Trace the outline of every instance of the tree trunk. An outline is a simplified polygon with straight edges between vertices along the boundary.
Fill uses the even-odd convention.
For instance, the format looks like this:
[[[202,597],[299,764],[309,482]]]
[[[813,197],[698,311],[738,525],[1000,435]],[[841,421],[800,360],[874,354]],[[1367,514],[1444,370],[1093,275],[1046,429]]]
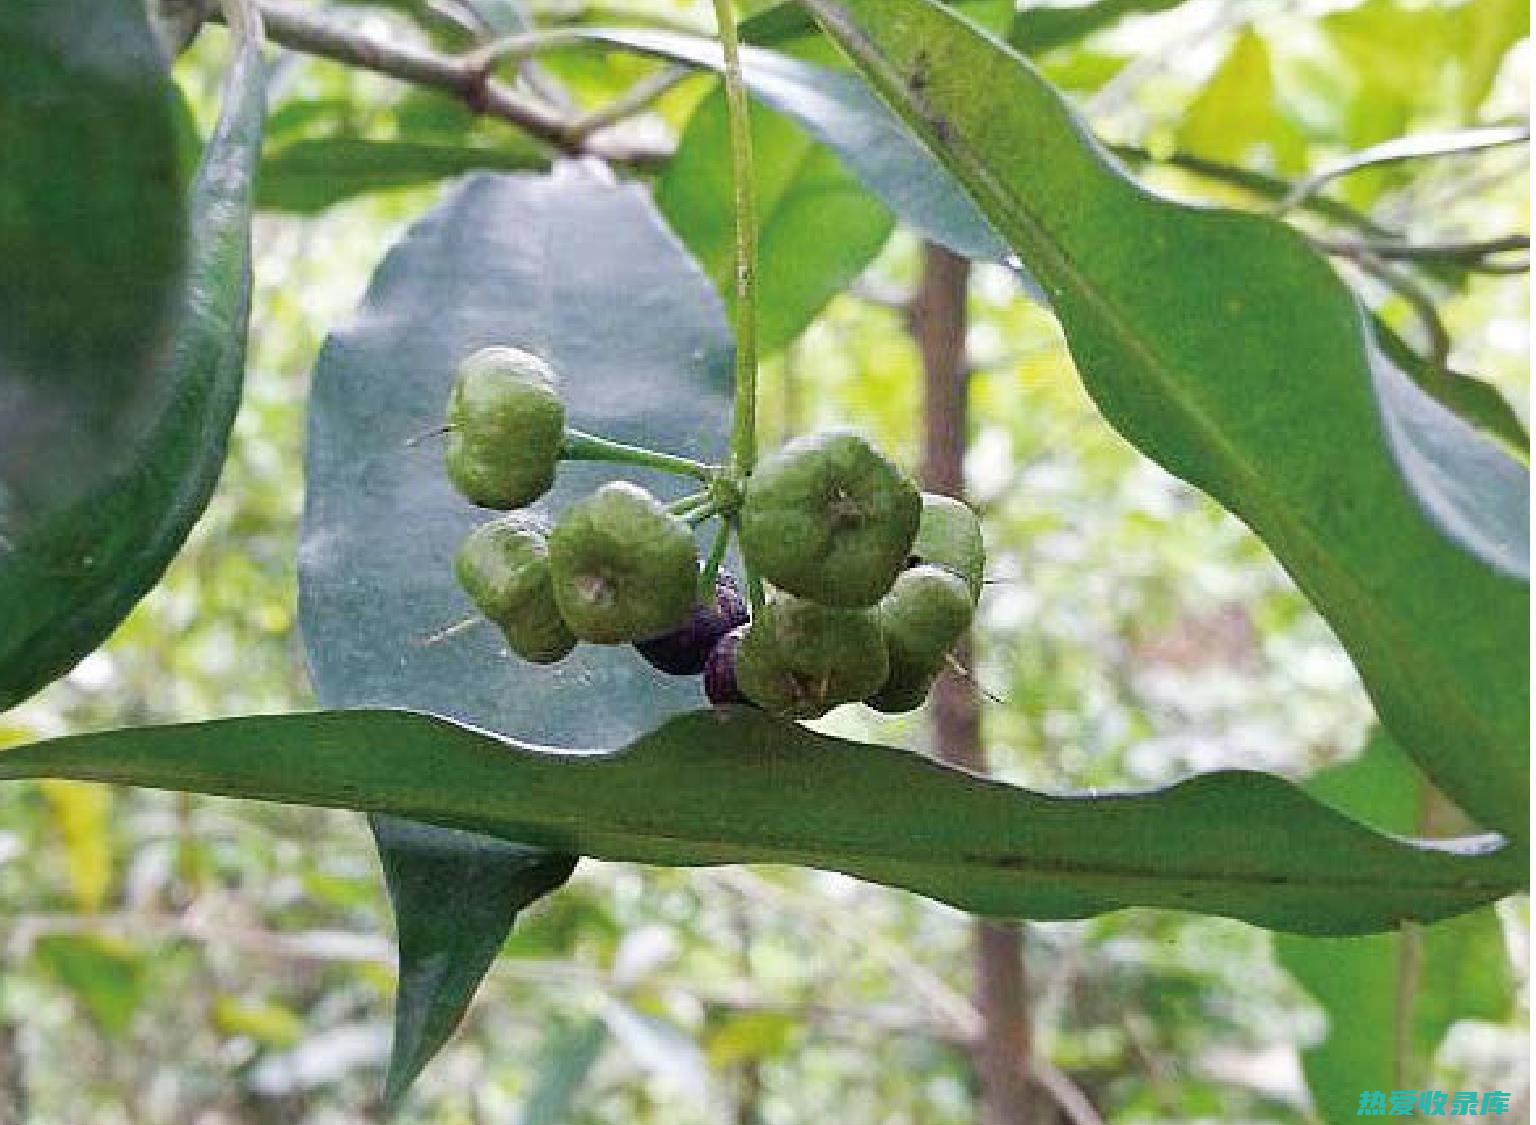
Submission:
[[[26,1103],[22,1060],[16,1025],[0,1019],[0,1125],[24,1125],[26,1118]]]
[[[965,345],[968,262],[941,247],[925,245],[922,278],[911,309],[911,328],[921,352],[925,371],[923,481],[926,490],[964,498],[963,460],[966,446],[968,370]],[[1024,1125],[1031,1120],[1028,1074],[1031,1049],[1022,932],[1016,924],[978,919],[975,923],[975,999],[983,1020],[984,1033],[973,1051],[973,1064],[980,1084],[982,1125]],[[977,773],[986,773],[979,700],[975,684],[947,669],[937,681],[932,702],[932,723],[936,752],[942,760]],[[972,647],[968,637],[955,650],[960,664],[970,668]]]

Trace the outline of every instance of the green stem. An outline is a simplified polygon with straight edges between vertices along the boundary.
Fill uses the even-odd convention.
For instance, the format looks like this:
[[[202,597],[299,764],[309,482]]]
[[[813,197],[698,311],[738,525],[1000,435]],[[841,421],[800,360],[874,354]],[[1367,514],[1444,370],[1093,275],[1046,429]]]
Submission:
[[[692,526],[696,526],[722,513],[714,500],[708,498],[704,504],[686,513],[682,518]]]
[[[696,492],[674,501],[667,505],[667,510],[670,514],[682,518],[686,518],[710,502],[710,496],[708,492]]]
[[[731,534],[731,524],[729,519],[722,518],[708,558],[700,578],[700,600],[709,603],[713,602],[717,579],[729,546]]]
[[[760,620],[766,606],[766,597],[764,585],[760,576],[756,574],[749,559],[743,556],[744,580],[747,590],[752,620]],[[739,520],[733,515],[729,521],[733,532],[740,538]]]
[[[756,335],[757,233],[749,110],[742,74],[737,32],[731,0],[713,0],[724,62],[724,80],[731,142],[735,232],[735,291],[736,391],[731,452],[733,473],[740,479],[750,474],[756,459],[757,352]]]
[[[706,483],[712,480],[715,473],[714,467],[695,460],[613,441],[567,427],[561,453],[561,459],[628,464],[695,478]]]

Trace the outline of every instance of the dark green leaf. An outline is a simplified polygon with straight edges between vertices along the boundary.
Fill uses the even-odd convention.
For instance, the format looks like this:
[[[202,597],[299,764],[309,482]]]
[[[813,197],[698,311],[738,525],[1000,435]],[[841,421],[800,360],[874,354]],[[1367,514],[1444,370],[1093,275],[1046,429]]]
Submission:
[[[184,245],[185,206],[175,121],[175,94],[141,0],[61,0],[55,3],[11,3],[0,6],[0,257],[0,501],[0,566],[19,540],[135,462],[135,454],[158,413],[165,390],[156,363],[176,310]],[[8,641],[18,632],[0,615],[0,636]]]
[[[428,645],[425,640],[475,611],[452,576],[452,557],[462,536],[486,515],[458,497],[443,474],[441,446],[409,441],[440,424],[454,370],[463,357],[486,343],[507,343],[538,350],[561,372],[571,425],[700,457],[723,451],[732,350],[719,299],[664,226],[640,187],[618,187],[569,166],[550,179],[479,176],[462,185],[391,252],[375,278],[357,325],[331,338],[317,367],[311,409],[305,532],[300,565],[302,622],[314,681],[321,700],[331,706],[406,705],[567,746],[618,745],[701,700],[697,684],[660,676],[627,650],[587,647],[555,667],[534,667],[509,656],[494,628],[483,626]],[[449,929],[423,939],[411,961],[428,971],[432,941],[495,948],[532,888],[573,862],[559,853],[542,858],[463,835],[422,836],[409,844],[386,832],[378,838],[388,870],[422,872],[409,904],[396,893],[402,935],[427,925],[412,915],[439,914]],[[402,979],[402,991],[434,1011],[419,1018],[437,1029],[455,1023],[483,962],[450,981]],[[457,861],[483,871],[480,889],[500,885],[505,893],[473,916],[456,912],[457,884],[441,881],[434,896],[430,871],[456,850]],[[567,466],[546,505],[561,506],[608,475],[588,462]],[[400,1041],[396,1073],[404,1076],[433,1044]],[[676,483],[651,475],[643,481],[665,495],[678,495]]]
[[[1414,1087],[1428,1082],[1430,1060],[1452,1025],[1460,1019],[1506,1019],[1511,1008],[1513,992],[1500,922],[1494,909],[1484,908],[1424,929],[1411,937],[1394,934],[1325,939],[1280,934],[1275,947],[1280,964],[1319,1002],[1329,1020],[1325,1039],[1303,1051],[1302,1063],[1313,1098],[1324,1120],[1333,1125],[1355,1120],[1360,1090]],[[1378,731],[1360,758],[1320,774],[1306,785],[1314,795],[1385,830],[1408,835],[1418,831],[1425,797],[1423,779],[1390,739]],[[1398,1060],[1400,999],[1413,996],[1403,1044],[1408,1056]],[[1417,943],[1417,953],[1405,953],[1408,942]]]
[[[791,118],[837,154],[853,174],[904,222],[926,237],[970,258],[999,260],[1007,251],[974,204],[893,114],[854,75],[758,48],[743,48],[744,81],[753,96],[772,109]],[[720,71],[721,50],[712,40],[678,33],[621,29],[580,29],[582,36],[688,66]]]
[[[576,860],[471,833],[460,833],[382,815],[369,818],[383,860],[387,885],[398,922],[400,984],[395,1013],[395,1045],[386,1086],[386,1102],[396,1105],[424,1066],[451,1036],[520,910],[567,882]]]
[[[818,144],[791,121],[754,105],[751,112],[759,237],[758,345],[765,351],[773,351],[795,340],[826,304],[866,268],[887,240],[894,222],[889,211],[850,175],[830,150]],[[677,150],[657,186],[657,204],[729,304],[734,300],[734,219],[728,125],[724,95],[717,89],[693,112]]]
[[[258,204],[263,209],[315,214],[337,203],[368,193],[421,186],[481,169],[502,170],[536,170],[548,167],[549,157],[533,143],[496,148],[424,144],[339,137],[298,140],[266,154],[262,163]]]
[[[1027,61],[926,0],[806,0],[836,40],[972,193],[1048,291],[1086,386],[1109,421],[1155,461],[1213,495],[1255,529],[1327,619],[1358,667],[1385,723],[1446,793],[1487,825],[1523,839],[1528,823],[1528,474],[1493,441],[1438,405],[1375,348],[1354,296],[1298,233],[1278,222],[1250,214],[1187,207],[1148,194],[1128,179]]]
[[[0,779],[59,776],[381,812],[603,859],[686,866],[737,863],[790,863],[826,868],[926,894],[973,913],[1041,919],[1079,917],[1137,904],[1233,916],[1269,928],[1319,934],[1378,932],[1408,918],[1433,922],[1520,890],[1527,878],[1525,854],[1493,837],[1427,844],[1377,834],[1269,774],[1214,772],[1153,793],[1053,798],[977,777],[909,752],[837,739],[739,707],[680,715],[617,753],[554,751],[501,738],[433,716],[405,712],[363,711],[247,718],[65,738],[0,752]]]
[[[141,413],[142,434],[115,446],[120,462],[81,497],[33,522],[9,523],[0,509],[0,709],[10,706],[67,670],[102,641],[160,576],[205,507],[221,469],[241,390],[250,288],[249,245],[252,181],[260,146],[264,98],[263,67],[255,45],[238,49],[226,80],[224,109],[191,191],[187,227],[191,246],[171,333],[156,345],[156,365],[137,405],[122,405],[125,413]],[[80,173],[99,159],[108,167],[116,150],[110,144],[89,159],[78,156],[60,183],[93,183],[97,177]],[[73,342],[78,357],[105,364],[99,374],[113,376],[112,362],[93,352],[104,343],[87,331]],[[0,436],[28,421],[0,397]],[[117,51],[108,22],[77,12],[109,45],[102,50]],[[19,261],[41,260],[9,237],[0,234],[0,244]],[[74,309],[87,316],[97,303],[83,287],[71,297]],[[81,221],[70,238],[84,246],[96,242],[96,233]],[[126,330],[121,346],[130,363],[137,331]],[[126,273],[114,272],[114,284],[131,289],[139,283]],[[163,220],[140,214],[125,222],[153,227]],[[131,50],[121,66],[132,65]]]

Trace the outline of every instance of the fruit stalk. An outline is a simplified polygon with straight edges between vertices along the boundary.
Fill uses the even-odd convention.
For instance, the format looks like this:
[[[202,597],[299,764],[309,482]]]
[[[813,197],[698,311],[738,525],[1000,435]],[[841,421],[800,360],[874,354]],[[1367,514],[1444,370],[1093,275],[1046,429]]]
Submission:
[[[687,476],[707,483],[711,481],[715,472],[714,467],[692,459],[613,441],[567,427],[560,455],[563,460],[579,460],[626,464],[655,469],[677,475]]]
[[[731,0],[713,0],[723,55],[725,89],[731,145],[733,186],[734,190],[736,386],[730,469],[739,480],[751,474],[756,458],[757,353],[756,338],[757,239],[754,192],[753,162],[748,104],[742,74],[738,37]]]

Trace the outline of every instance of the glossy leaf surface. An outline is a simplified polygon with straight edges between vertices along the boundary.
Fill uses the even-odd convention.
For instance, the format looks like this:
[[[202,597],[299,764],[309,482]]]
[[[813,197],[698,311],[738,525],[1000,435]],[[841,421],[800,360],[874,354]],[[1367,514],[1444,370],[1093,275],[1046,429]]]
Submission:
[[[263,65],[255,45],[238,48],[225,83],[223,112],[192,187],[185,221],[190,243],[169,332],[155,343],[155,366],[133,407],[118,404],[125,413],[148,410],[142,433],[109,445],[118,463],[82,495],[39,518],[8,523],[0,492],[0,709],[12,705],[63,673],[100,644],[159,578],[208,502],[220,472],[242,388],[250,286],[250,223],[252,190],[265,110]],[[11,403],[0,398],[0,436],[13,430]],[[121,361],[132,364],[135,332],[124,332]],[[102,370],[101,394],[112,400],[110,365]],[[152,229],[163,219],[142,214],[131,220]],[[82,225],[70,237],[91,243],[95,236]],[[95,347],[87,333],[75,338],[80,348]],[[60,182],[84,183],[76,168]],[[92,308],[80,290],[73,298],[81,309]],[[6,236],[0,238],[6,246],[25,245]],[[173,196],[153,205],[176,205]],[[131,66],[131,50],[120,65]]]
[[[1379,835],[1269,774],[1234,772],[1206,774],[1159,792],[1091,797],[1048,797],[968,774],[905,751],[835,739],[742,707],[682,714],[619,752],[552,752],[418,713],[363,711],[265,717],[77,736],[0,752],[0,778],[58,776],[374,811],[604,859],[684,866],[736,863],[788,863],[821,867],[915,891],[977,914],[1038,919],[1080,917],[1136,904],[1227,915],[1270,928],[1320,934],[1379,932],[1408,917],[1428,921],[1456,915],[1520,889],[1527,879],[1524,854],[1490,836],[1429,846]]]
[[[175,93],[140,0],[61,0],[55,3],[11,3],[0,7],[0,241],[7,253],[0,267],[0,553],[7,550],[133,463],[136,446],[151,428],[166,395],[160,355],[176,314],[185,244],[185,193],[174,122]]]
[[[1214,496],[1258,533],[1335,630],[1356,664],[1385,724],[1442,788],[1487,826],[1524,838],[1528,819],[1528,473],[1501,446],[1436,403],[1377,350],[1353,295],[1297,232],[1251,214],[1183,206],[1148,194],[1126,176],[1025,58],[928,0],[806,0],[828,31],[971,193],[1048,292],[1085,385],[1108,420],[1153,460]]]

